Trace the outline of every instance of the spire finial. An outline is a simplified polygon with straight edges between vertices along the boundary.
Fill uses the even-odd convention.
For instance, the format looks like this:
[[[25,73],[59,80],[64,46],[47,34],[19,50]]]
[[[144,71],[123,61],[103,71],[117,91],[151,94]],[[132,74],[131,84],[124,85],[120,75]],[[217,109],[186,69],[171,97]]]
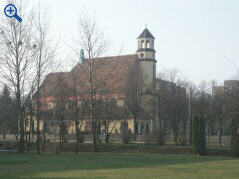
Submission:
[[[145,28],[147,28],[147,24],[145,24]]]

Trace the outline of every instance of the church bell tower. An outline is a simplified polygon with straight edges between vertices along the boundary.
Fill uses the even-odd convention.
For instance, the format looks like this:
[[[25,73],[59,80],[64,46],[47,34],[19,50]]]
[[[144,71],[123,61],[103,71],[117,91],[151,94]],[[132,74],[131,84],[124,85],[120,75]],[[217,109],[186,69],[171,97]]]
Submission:
[[[142,33],[138,36],[137,41],[137,45],[138,47],[136,52],[138,57],[139,65],[139,73],[141,81],[140,83],[141,91],[140,106],[141,108],[144,112],[140,119],[139,123],[144,124],[149,127],[150,134],[153,134],[156,129],[156,122],[157,108],[155,95],[156,93],[156,64],[155,55],[154,42],[155,38],[147,28],[145,28]]]
[[[155,92],[156,69],[156,62],[155,57],[154,42],[155,38],[147,28],[146,27],[142,33],[141,33],[137,39],[138,48],[136,53],[137,53],[139,61],[140,61],[140,69],[142,81],[142,93],[144,94],[151,93],[151,94]]]

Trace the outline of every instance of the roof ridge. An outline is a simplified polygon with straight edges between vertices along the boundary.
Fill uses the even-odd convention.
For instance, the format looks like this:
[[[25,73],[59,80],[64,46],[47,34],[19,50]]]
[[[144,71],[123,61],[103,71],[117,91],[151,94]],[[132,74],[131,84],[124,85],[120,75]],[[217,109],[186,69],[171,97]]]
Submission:
[[[111,56],[107,56],[97,57],[93,59],[101,59],[104,58],[102,59],[113,58],[121,57],[132,56],[137,56],[137,54],[127,54],[123,55]],[[86,58],[86,60],[87,60],[87,59]]]

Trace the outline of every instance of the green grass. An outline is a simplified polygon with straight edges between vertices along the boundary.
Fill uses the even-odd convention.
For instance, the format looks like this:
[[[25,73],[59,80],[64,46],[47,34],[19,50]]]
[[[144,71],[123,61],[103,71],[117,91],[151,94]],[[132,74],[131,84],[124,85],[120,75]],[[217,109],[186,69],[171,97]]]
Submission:
[[[100,144],[99,147],[100,152],[115,153],[142,153],[163,154],[183,154],[181,155],[188,154],[194,154],[193,149],[192,151],[192,146],[179,146],[181,145],[176,146],[172,144],[166,144],[168,145],[161,146],[154,144],[148,144],[150,145],[142,144],[128,144],[113,143],[109,144]],[[207,147],[207,151],[206,155],[217,156],[231,156],[230,146],[223,146],[219,147],[218,145],[208,145]],[[12,142],[6,141],[5,143],[3,142],[0,143],[0,150],[4,150],[9,149],[17,150],[17,146],[16,142]],[[82,143],[84,144],[79,144],[79,152],[83,153],[87,152],[85,153],[93,152],[93,145],[88,143]],[[74,152],[75,150],[75,143],[68,143],[64,145],[64,151],[67,152]],[[47,143],[45,146],[45,152],[52,153],[54,153],[55,149],[55,144],[53,143]],[[36,151],[36,144],[31,144],[30,152],[31,151],[33,152]],[[15,147],[10,147],[13,146]]]
[[[180,178],[184,179],[205,178],[215,179],[226,178],[238,178],[239,174],[239,160],[228,157],[208,157],[206,156],[202,157],[190,155],[162,155],[158,154],[122,153],[104,153],[94,154],[85,153],[77,156],[73,154],[56,155],[50,154],[43,154],[39,155],[32,153],[21,154],[15,153],[0,153],[0,179],[29,178],[89,178],[93,179],[102,178],[116,179],[120,178],[125,179],[157,178],[167,179]]]

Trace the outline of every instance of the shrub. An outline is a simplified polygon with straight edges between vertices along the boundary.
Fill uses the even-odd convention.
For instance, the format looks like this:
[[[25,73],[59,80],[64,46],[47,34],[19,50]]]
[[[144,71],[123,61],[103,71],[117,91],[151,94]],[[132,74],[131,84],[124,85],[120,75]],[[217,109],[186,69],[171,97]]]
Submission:
[[[206,146],[205,129],[205,125],[204,121],[202,117],[195,116],[193,120],[192,129],[192,139],[193,149],[195,153],[201,155],[206,153]]]
[[[122,141],[124,144],[128,144],[129,143],[130,135],[130,131],[126,128],[124,129],[122,129],[121,134]]]
[[[158,129],[155,133],[156,139],[157,144],[161,146],[163,146],[165,143],[165,138],[163,132],[159,130]]]
[[[238,126],[237,121],[236,119],[232,119],[231,124],[231,150],[233,155],[237,157],[239,157],[239,136],[237,132],[238,130]]]
[[[78,143],[79,142],[80,143],[84,143],[85,137],[83,133],[79,133]]]

